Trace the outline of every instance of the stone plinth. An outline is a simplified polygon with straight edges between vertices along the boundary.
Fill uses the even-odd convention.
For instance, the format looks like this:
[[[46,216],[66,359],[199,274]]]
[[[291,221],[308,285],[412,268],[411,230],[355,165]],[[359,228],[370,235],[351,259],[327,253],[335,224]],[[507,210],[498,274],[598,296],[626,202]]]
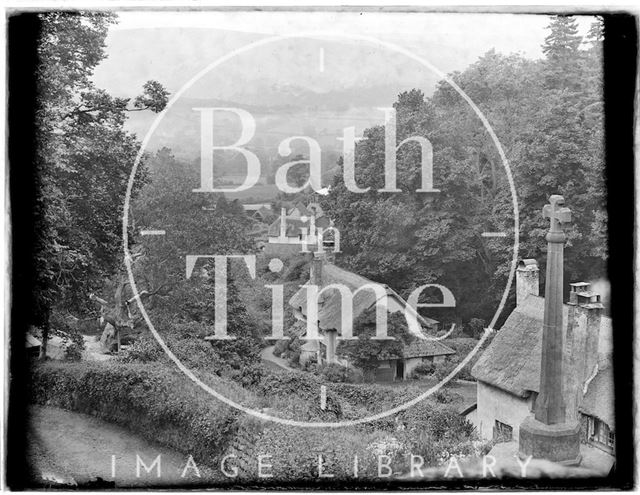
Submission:
[[[580,450],[580,424],[576,421],[548,425],[541,422],[532,417],[527,417],[521,425],[519,432],[519,457],[523,459],[531,456],[535,459],[545,459],[565,465],[578,465],[581,459]]]

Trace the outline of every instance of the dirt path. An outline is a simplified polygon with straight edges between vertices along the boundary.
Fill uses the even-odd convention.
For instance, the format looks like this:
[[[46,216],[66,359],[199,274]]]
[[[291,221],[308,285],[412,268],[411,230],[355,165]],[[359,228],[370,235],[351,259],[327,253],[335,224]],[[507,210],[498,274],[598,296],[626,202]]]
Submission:
[[[52,485],[65,484],[92,485],[98,477],[104,480],[102,487],[155,487],[220,482],[225,480],[220,473],[206,466],[197,465],[201,478],[196,477],[196,469],[189,467],[182,478],[189,457],[170,448],[149,442],[125,429],[90,416],[51,407],[33,406],[30,419],[29,438],[29,449],[31,465],[37,482],[45,485],[49,479]],[[137,456],[149,468],[160,455],[160,473],[155,466],[148,474],[142,465],[137,469]]]
[[[286,360],[275,356],[273,353],[275,346],[269,346],[261,351],[261,358],[267,366],[276,365],[274,366],[278,367],[273,369],[282,369],[290,371],[295,371],[288,365]]]

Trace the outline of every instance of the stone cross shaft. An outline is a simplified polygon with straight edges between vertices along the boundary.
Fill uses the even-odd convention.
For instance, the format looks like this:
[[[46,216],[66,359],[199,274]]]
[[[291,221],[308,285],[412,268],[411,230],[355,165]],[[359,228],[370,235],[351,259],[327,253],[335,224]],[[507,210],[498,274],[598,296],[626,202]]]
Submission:
[[[565,403],[563,395],[563,379],[562,375],[563,347],[563,251],[566,238],[561,226],[571,221],[571,211],[565,207],[563,197],[558,195],[551,195],[549,204],[543,207],[543,216],[550,219],[550,229],[546,237],[548,244],[546,274],[545,297],[540,382],[540,388],[535,410],[535,419],[547,425],[564,423],[566,419]]]

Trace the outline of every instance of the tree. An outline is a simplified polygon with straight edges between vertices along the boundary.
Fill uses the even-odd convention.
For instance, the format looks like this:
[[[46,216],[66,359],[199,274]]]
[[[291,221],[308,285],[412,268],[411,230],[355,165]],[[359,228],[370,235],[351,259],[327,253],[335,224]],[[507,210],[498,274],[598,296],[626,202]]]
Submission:
[[[127,98],[116,98],[95,87],[91,80],[94,69],[105,56],[105,39],[109,26],[117,21],[113,13],[51,12],[41,15],[42,34],[38,51],[40,63],[36,74],[39,93],[39,106],[36,117],[37,136],[36,169],[40,197],[35,209],[36,256],[37,276],[34,289],[37,301],[32,317],[33,323],[43,328],[42,356],[45,357],[51,311],[61,308],[71,311],[87,312],[89,303],[87,295],[101,285],[105,277],[113,273],[120,263],[122,206],[127,181],[139,144],[134,135],[126,132],[123,127],[127,111],[160,110],[166,105],[167,94],[159,83],[151,81],[146,84],[142,95],[135,99],[131,108]]]
[[[406,296],[418,285],[437,282],[449,288],[456,297],[456,318],[467,321],[474,317],[490,321],[508,278],[513,246],[504,239],[483,237],[482,232],[513,230],[512,198],[502,161],[491,138],[468,105],[448,83],[442,81],[429,99],[416,89],[399,95],[394,105],[397,112],[397,143],[415,134],[429,139],[433,146],[434,186],[442,191],[430,197],[415,192],[420,184],[420,150],[416,143],[404,144],[397,153],[397,181],[402,193],[386,194],[376,192],[384,182],[384,129],[378,126],[366,130],[355,151],[356,184],[371,190],[362,194],[350,192],[344,185],[342,174],[336,174],[330,194],[321,200],[324,211],[346,235],[341,236],[342,262],[350,269],[379,282],[387,283]],[[491,50],[463,71],[449,75],[486,115],[504,150],[514,178],[520,215],[520,256],[544,260],[546,222],[539,213],[551,194],[563,194],[574,212],[574,225],[570,228],[566,259],[567,278],[588,280],[603,275],[606,256],[606,218],[604,181],[601,29],[596,22],[584,48],[573,18],[553,18],[544,48],[547,57],[534,62],[516,54],[505,56]]]
[[[149,303],[153,306],[159,297],[164,303],[158,306],[157,311],[165,312],[169,318],[180,317],[182,309],[200,322],[199,310],[184,307],[180,301],[193,301],[188,293],[193,290],[192,283],[185,279],[185,255],[197,255],[248,254],[253,252],[254,244],[248,233],[251,220],[247,218],[240,204],[227,201],[223,195],[194,193],[199,179],[199,171],[196,165],[179,162],[166,147],[149,157],[150,175],[138,198],[133,203],[131,212],[135,225],[131,237],[137,251],[141,253],[140,261],[136,262],[134,272],[138,289],[152,292],[163,285],[169,289],[150,299]],[[159,238],[138,236],[138,231],[145,229],[164,229],[167,234]],[[196,267],[213,273],[211,264],[202,259]],[[213,292],[202,297],[210,299]]]
[[[582,38],[575,34],[575,20],[559,16],[549,25],[552,32],[545,43],[546,58],[544,62],[545,84],[544,97],[532,111],[532,123],[522,135],[526,143],[521,158],[526,167],[520,170],[516,178],[519,188],[520,207],[523,212],[521,246],[524,255],[543,259],[544,239],[548,224],[539,213],[551,193],[558,193],[564,196],[573,213],[573,223],[568,229],[568,241],[565,252],[565,273],[569,280],[590,280],[604,275],[607,252],[606,225],[606,192],[604,188],[604,112],[602,83],[603,71],[601,48],[601,33],[597,23],[593,25],[586,50],[577,50]]]
[[[578,33],[577,21],[571,16],[554,16],[549,25],[550,34],[546,37],[542,48],[547,60],[545,79],[547,87],[554,89],[565,87],[576,87],[581,82],[575,79],[576,69],[580,62],[581,55],[579,48],[582,42],[582,38]]]

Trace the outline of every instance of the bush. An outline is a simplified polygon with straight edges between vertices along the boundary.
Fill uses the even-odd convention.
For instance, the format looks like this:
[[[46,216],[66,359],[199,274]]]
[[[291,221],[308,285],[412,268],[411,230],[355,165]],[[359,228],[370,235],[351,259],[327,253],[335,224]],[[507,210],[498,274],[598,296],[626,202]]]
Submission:
[[[31,368],[30,399],[37,404],[53,406],[92,415],[105,421],[117,424],[139,434],[146,439],[159,442],[186,454],[191,454],[205,464],[215,461],[225,450],[236,433],[238,411],[215,400],[182,375],[156,365],[86,362],[75,363],[47,362],[36,364]],[[252,396],[239,387],[213,376],[201,376],[202,380],[218,390],[224,390],[227,397],[251,407],[256,401]]]
[[[435,364],[431,362],[423,362],[415,367],[411,373],[410,378],[417,379],[427,376],[431,376],[435,372],[436,368]]]
[[[80,361],[82,358],[82,352],[85,348],[83,336],[77,332],[76,332],[69,335],[70,342],[68,342],[65,348],[64,354],[65,360],[70,361]]]
[[[130,345],[127,349],[120,352],[116,359],[121,362],[126,363],[147,363],[154,362],[166,359],[167,357],[162,349],[153,337],[148,336],[144,336]]]
[[[82,358],[82,354],[83,346],[78,345],[76,342],[70,342],[65,349],[65,360],[70,361],[80,361]]]
[[[409,434],[420,435],[426,435],[433,440],[437,441],[445,439],[472,439],[474,434],[474,426],[463,417],[458,412],[455,408],[445,405],[435,404],[427,401],[423,401],[399,414],[399,420],[406,426],[406,430]]]
[[[331,481],[343,481],[354,482],[353,469],[354,457],[358,455],[358,479],[381,481],[377,476],[377,454],[387,454],[391,456],[391,466],[396,473],[406,467],[404,456],[406,452],[405,445],[396,438],[384,432],[366,432],[361,429],[352,427],[335,429],[317,428],[298,428],[272,424],[267,426],[250,454],[254,458],[253,476],[257,478],[257,470],[255,466],[255,459],[259,453],[273,456],[268,460],[274,467],[270,470],[274,475],[273,482],[290,482],[294,480],[318,480],[319,457],[322,457],[323,471],[334,476]]]
[[[275,344],[274,346],[273,355],[277,357],[281,357],[282,353],[288,350],[289,346],[289,340],[283,340],[278,340]]]
[[[288,365],[295,368],[299,368],[300,366],[300,359],[301,351],[302,350],[298,349],[297,350],[293,350],[289,352],[288,357],[289,355],[288,364]]]
[[[320,370],[323,377],[327,380],[331,382],[338,383],[354,383],[356,380],[356,374],[353,370],[349,368],[335,363],[322,366]]]
[[[466,325],[466,333],[473,338],[479,338],[483,335],[486,325],[485,320],[477,318],[471,318]]]
[[[447,388],[442,388],[433,394],[433,398],[439,403],[444,404],[448,404],[459,401],[462,397],[460,394],[453,392]]]
[[[327,398],[325,411],[320,408],[320,388],[323,383],[320,378],[311,374],[297,371],[282,372],[275,372],[267,370],[256,389],[258,394],[265,397],[281,399],[285,403],[290,400],[300,401],[301,407],[308,409],[313,417],[320,418],[324,421],[334,421],[341,418],[342,414],[340,402],[332,390],[327,389]]]

